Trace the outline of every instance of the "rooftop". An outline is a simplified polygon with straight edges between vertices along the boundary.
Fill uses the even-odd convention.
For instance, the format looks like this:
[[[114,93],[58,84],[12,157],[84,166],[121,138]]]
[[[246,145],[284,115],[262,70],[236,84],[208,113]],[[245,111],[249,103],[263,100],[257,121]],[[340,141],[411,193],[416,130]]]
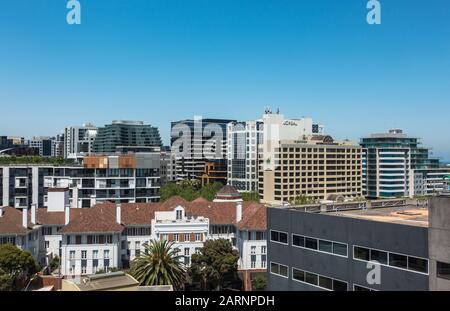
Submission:
[[[405,206],[397,207],[373,208],[335,212],[329,213],[331,215],[361,219],[373,221],[393,223],[407,225],[411,226],[428,227],[428,207],[420,207],[413,205],[407,205]]]
[[[428,227],[428,206],[423,203],[413,203],[400,198],[393,200],[385,200],[367,201],[351,202],[324,204],[320,204],[296,206],[284,206],[280,208],[304,212],[323,214],[339,217],[346,217],[365,220],[400,224],[413,226]]]

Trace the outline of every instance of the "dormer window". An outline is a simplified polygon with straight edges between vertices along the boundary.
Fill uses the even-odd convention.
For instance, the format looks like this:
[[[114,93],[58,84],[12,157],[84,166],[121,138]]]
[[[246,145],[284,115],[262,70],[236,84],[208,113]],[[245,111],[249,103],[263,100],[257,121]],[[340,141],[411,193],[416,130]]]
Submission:
[[[176,220],[182,220],[183,216],[183,211],[181,210],[176,210]]]

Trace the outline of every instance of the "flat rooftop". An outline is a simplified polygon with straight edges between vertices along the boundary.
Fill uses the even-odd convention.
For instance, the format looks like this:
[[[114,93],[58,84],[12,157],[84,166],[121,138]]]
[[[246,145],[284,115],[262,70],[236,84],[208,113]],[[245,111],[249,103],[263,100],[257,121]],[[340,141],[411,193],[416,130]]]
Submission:
[[[390,207],[381,207],[365,209],[359,209],[342,211],[332,212],[326,212],[326,214],[338,216],[382,222],[394,223],[413,226],[428,227],[428,208],[414,205],[404,205],[406,206]]]
[[[357,201],[349,202],[305,205],[293,206],[285,206],[273,207],[284,209],[309,213],[324,214],[339,217],[344,217],[374,221],[400,224],[413,226],[428,227],[428,207],[427,202],[404,199],[393,199],[391,200]]]

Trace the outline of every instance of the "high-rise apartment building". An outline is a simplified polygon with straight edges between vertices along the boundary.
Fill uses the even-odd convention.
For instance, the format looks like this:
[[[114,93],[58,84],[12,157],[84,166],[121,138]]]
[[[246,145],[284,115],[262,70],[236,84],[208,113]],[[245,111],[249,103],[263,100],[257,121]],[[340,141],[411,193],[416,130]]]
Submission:
[[[227,135],[228,184],[232,186],[239,191],[247,192],[258,191],[258,145],[263,143],[263,123],[260,119],[256,121],[234,122],[228,124]]]
[[[49,189],[56,188],[69,188],[71,206],[80,208],[89,207],[99,202],[109,201],[130,202],[157,202],[160,198],[160,156],[159,151],[151,153],[142,153],[131,155],[105,156],[88,156],[83,159],[83,165],[63,165],[59,166],[42,164],[37,165],[33,164],[22,164],[0,165],[0,206],[9,206],[17,208],[25,208],[35,204],[39,207],[47,207],[47,198]]]
[[[401,129],[393,129],[387,133],[375,134],[362,138],[360,143],[363,148],[363,193],[366,197],[375,198],[412,197],[416,195],[427,195],[439,192],[443,189],[443,177],[450,172],[449,168],[441,168],[438,159],[429,157],[429,149],[425,147],[421,146],[419,139],[407,136]]]
[[[190,179],[200,179],[205,170],[205,163],[210,162],[214,162],[219,166],[223,167],[227,165],[226,157],[227,153],[227,124],[231,122],[235,122],[235,120],[194,118],[192,119],[177,121],[171,123],[171,151],[176,160],[176,170],[177,180]]]
[[[87,123],[80,126],[71,126],[65,128],[64,137],[64,158],[70,158],[77,159],[82,157],[91,153],[94,141],[97,134],[97,127],[89,123]]]
[[[93,152],[98,153],[133,152],[149,151],[149,147],[158,147],[163,146],[158,128],[153,126],[144,124],[142,121],[130,121],[116,120],[109,124],[99,128],[93,146]]]

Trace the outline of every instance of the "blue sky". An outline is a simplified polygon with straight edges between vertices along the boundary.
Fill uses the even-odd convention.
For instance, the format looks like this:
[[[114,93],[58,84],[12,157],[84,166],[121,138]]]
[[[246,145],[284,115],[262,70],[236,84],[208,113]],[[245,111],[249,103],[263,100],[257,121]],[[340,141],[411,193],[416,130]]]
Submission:
[[[421,137],[426,145],[433,147],[434,154],[450,160],[449,125],[450,109],[450,0],[382,0],[382,25],[372,27],[366,23],[367,0],[79,0],[82,6],[82,24],[74,27],[66,23],[66,0],[1,0],[0,21],[0,135],[54,135],[68,125],[76,125],[89,121],[101,126],[115,119],[141,120],[159,127],[164,141],[168,143],[170,121],[198,115],[246,120],[260,117],[265,107],[279,108],[288,117],[309,116],[325,125],[328,133],[338,138],[357,139],[372,132],[381,132],[393,127],[400,127],[410,134]]]

